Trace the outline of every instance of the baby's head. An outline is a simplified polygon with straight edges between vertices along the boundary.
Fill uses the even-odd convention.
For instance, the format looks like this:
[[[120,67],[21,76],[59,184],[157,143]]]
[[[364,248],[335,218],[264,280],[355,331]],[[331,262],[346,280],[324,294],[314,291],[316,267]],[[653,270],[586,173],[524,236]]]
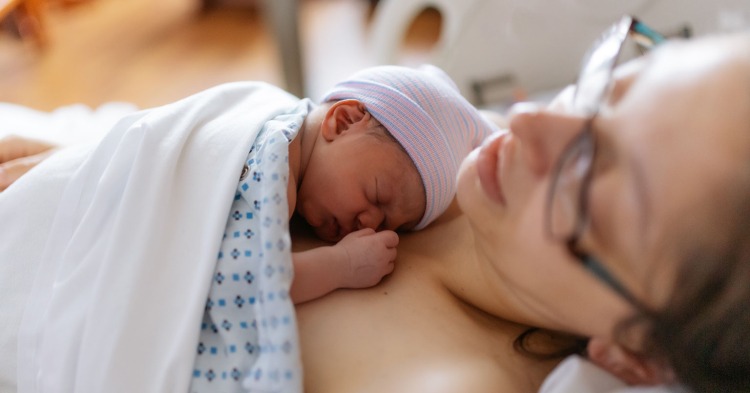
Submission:
[[[316,230],[319,236],[327,240],[337,240],[352,231],[364,227],[376,229],[415,230],[424,228],[447,209],[455,195],[457,170],[464,157],[495,129],[459,92],[452,80],[441,70],[433,66],[414,68],[394,66],[378,66],[358,72],[333,87],[323,98],[323,105],[329,106],[321,125],[322,146],[318,146],[299,185],[297,210]]]

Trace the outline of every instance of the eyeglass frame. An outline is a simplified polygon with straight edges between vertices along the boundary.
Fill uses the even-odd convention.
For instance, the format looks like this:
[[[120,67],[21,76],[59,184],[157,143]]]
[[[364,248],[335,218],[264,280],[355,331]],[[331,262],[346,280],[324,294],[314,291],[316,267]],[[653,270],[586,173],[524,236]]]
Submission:
[[[611,92],[614,70],[618,64],[620,55],[629,37],[634,37],[641,48],[649,49],[665,41],[665,37],[633,17],[626,15],[603,34],[594,44],[584,58],[574,94],[574,101],[578,98],[579,88],[587,76],[586,71],[598,50],[602,50],[605,43],[614,38],[620,39],[617,48],[614,53],[599,97],[594,100],[594,106],[580,133],[569,142],[562,151],[553,170],[549,187],[545,214],[546,228],[551,237],[564,243],[569,253],[579,260],[583,267],[620,296],[633,305],[641,305],[640,301],[598,260],[592,256],[580,251],[578,244],[590,220],[588,202],[597,150],[596,137],[591,126],[599,113],[599,109]],[[586,166],[579,177],[573,179],[579,181],[578,196],[572,200],[577,201],[576,210],[572,216],[574,221],[571,234],[559,235],[554,234],[552,219],[555,197],[560,188],[560,182],[567,163],[579,153],[585,154]]]

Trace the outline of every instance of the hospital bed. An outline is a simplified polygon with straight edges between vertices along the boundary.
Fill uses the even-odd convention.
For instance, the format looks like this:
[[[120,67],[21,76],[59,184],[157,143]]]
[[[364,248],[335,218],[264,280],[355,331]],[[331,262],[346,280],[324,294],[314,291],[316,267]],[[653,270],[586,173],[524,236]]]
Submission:
[[[552,92],[575,81],[580,61],[591,42],[616,19],[624,14],[634,15],[667,36],[703,35],[711,32],[732,31],[750,27],[750,2],[743,0],[538,0],[380,0],[376,8],[370,33],[374,62],[381,64],[407,64],[412,60],[400,51],[403,40],[411,24],[420,13],[428,8],[438,10],[442,20],[439,39],[423,61],[432,63],[442,68],[454,79],[464,95],[475,104],[482,106],[506,105],[521,96],[548,98]]]

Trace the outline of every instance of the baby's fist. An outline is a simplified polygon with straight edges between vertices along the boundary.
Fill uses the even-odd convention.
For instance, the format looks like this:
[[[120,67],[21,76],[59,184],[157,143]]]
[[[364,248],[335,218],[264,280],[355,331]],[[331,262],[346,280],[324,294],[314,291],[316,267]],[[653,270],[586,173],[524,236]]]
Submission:
[[[394,231],[386,230],[377,233],[373,229],[367,228],[350,233],[335,245],[344,252],[344,260],[341,287],[350,288],[364,288],[376,285],[386,275],[392,272],[394,268],[394,261],[396,257],[396,247],[399,241],[398,235]]]

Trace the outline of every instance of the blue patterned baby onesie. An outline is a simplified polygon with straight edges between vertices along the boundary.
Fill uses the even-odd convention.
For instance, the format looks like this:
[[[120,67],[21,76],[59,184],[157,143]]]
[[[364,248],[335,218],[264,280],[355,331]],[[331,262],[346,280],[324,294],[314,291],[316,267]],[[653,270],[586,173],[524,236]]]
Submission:
[[[289,113],[266,122],[250,149],[229,215],[203,317],[190,392],[302,392],[302,374],[294,307],[289,295],[293,272],[288,224],[287,186],[289,177],[288,145],[295,137],[310,108],[311,102],[305,98]]]

